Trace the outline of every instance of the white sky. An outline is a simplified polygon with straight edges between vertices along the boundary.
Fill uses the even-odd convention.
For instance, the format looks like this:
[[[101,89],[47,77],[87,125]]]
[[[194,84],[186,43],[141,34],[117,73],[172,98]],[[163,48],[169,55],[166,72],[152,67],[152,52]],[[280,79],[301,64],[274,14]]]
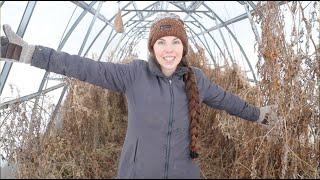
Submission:
[[[30,44],[41,45],[56,49],[73,11],[76,6],[70,2],[44,2],[38,1],[30,21],[23,38]],[[1,96],[0,102],[4,102],[17,97],[17,93],[10,90],[10,84],[19,89],[20,96],[28,95],[37,91],[45,71],[25,64],[14,63]],[[243,20],[229,27],[234,33],[245,50],[253,66],[256,64],[257,59],[254,54],[254,37],[248,20]],[[15,32],[18,27],[27,3],[28,2],[5,2],[1,9],[1,24],[9,24]],[[71,54],[77,54],[79,50],[93,15],[88,13],[73,34],[72,34],[62,50]],[[216,2],[213,8],[220,17],[224,20],[235,17],[240,14],[245,12],[244,7],[237,2],[232,2],[228,4],[225,2]],[[238,47],[228,34],[226,30],[222,29],[226,40],[229,45],[231,44],[234,49],[234,53],[229,46],[233,56],[241,61],[237,61],[249,71],[244,58],[241,54]],[[101,38],[94,44],[89,53],[100,53],[109,34],[109,31],[104,31],[101,36],[106,38]],[[111,3],[107,6],[103,6],[101,10],[103,15],[108,19],[117,12],[117,3]],[[146,39],[143,39],[135,49],[140,59],[146,59],[147,53]],[[92,30],[92,34],[96,35],[101,27],[104,25],[99,19]],[[218,31],[213,31],[213,35],[218,43],[223,49],[223,44]],[[71,21],[69,27],[81,13],[82,9],[78,7],[76,12]],[[57,81],[49,81],[48,88],[60,82]],[[207,28],[214,26],[215,22],[206,23]],[[212,47],[212,52],[218,54],[218,48]],[[204,16],[200,21],[207,22],[209,19]],[[138,7],[142,8],[146,6],[141,4],[141,2],[137,2]],[[205,36],[210,45],[214,43],[209,41],[209,36]],[[5,62],[0,62],[1,71]],[[90,35],[88,41],[89,43],[94,36]],[[107,51],[111,49],[115,46],[110,45]],[[120,6],[124,6],[126,2],[121,2]],[[131,5],[128,9],[134,9]],[[112,42],[116,44],[117,39]],[[96,2],[95,8],[99,5]],[[2,27],[0,32],[3,34]],[[194,30],[200,33],[200,30]],[[181,12],[180,16],[184,16]],[[203,36],[201,41],[204,41]],[[87,44],[84,49],[86,50]]]

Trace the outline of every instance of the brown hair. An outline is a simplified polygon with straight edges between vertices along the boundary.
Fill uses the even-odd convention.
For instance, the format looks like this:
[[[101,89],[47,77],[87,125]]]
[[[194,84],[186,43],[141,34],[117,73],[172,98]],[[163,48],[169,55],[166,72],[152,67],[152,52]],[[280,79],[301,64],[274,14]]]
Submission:
[[[200,112],[200,104],[198,86],[197,87],[196,77],[194,72],[187,61],[186,58],[183,58],[180,63],[180,65],[188,67],[189,69],[188,73],[184,74],[183,79],[185,83],[186,94],[188,99],[189,122],[190,122],[189,126],[190,138],[190,143],[189,147],[190,151],[190,157],[193,159],[198,158],[199,154],[200,147],[198,145],[198,132],[199,128]]]

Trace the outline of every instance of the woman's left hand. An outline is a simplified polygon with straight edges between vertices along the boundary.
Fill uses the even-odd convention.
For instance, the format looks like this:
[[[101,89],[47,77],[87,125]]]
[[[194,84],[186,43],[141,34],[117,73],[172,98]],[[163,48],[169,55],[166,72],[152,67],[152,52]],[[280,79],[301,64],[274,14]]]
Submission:
[[[256,121],[262,124],[266,129],[267,127],[268,133],[272,136],[277,137],[282,136],[283,132],[282,129],[284,124],[282,123],[284,122],[282,118],[281,119],[277,112],[278,110],[278,106],[276,105],[268,105],[270,106],[265,106],[260,108],[260,115],[258,120]]]
[[[256,121],[265,125],[269,125],[273,124],[273,123],[278,121],[277,114],[278,106],[276,105],[268,105],[270,106],[265,106],[260,108],[260,112],[259,119]]]

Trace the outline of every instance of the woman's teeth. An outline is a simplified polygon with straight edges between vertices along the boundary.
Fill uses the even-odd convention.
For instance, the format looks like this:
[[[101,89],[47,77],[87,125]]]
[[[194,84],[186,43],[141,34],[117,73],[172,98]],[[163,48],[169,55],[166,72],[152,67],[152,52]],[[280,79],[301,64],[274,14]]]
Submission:
[[[163,59],[167,61],[171,61],[175,59],[175,58],[171,56],[169,57],[164,57]]]

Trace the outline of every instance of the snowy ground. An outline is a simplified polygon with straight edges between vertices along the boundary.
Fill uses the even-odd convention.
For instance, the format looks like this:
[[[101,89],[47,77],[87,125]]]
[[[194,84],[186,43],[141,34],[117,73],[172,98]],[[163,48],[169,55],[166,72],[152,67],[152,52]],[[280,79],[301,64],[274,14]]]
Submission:
[[[17,179],[14,176],[14,171],[15,167],[13,166],[8,166],[6,163],[5,165],[1,165],[0,168],[0,179]]]

